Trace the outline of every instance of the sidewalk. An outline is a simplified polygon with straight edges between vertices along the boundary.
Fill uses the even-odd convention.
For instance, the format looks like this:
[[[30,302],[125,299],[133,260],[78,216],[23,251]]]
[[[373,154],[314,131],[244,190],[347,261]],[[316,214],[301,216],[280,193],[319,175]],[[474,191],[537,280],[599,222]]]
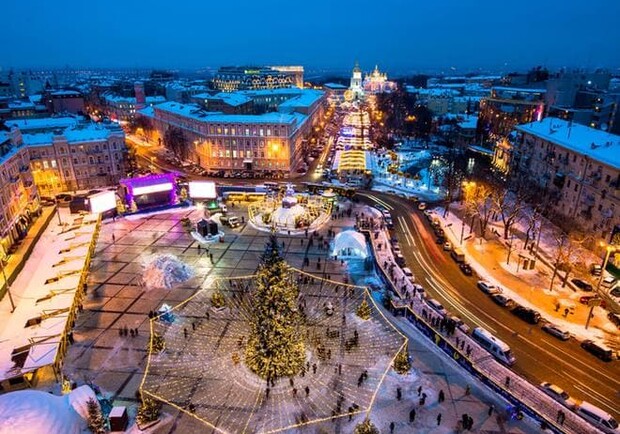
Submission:
[[[539,311],[544,318],[566,329],[580,339],[594,339],[608,345],[619,338],[618,330],[606,317],[607,311],[599,307],[594,307],[593,316],[586,331],[585,325],[590,307],[579,302],[579,296],[592,294],[574,290],[571,283],[561,287],[563,273],[557,273],[552,290],[550,287],[553,271],[548,265],[549,253],[544,253],[544,257],[537,260],[533,270],[523,270],[523,260],[519,255],[530,256],[528,251],[522,250],[524,242],[515,236],[509,262],[508,257],[509,242],[492,232],[497,226],[489,224],[486,239],[470,234],[469,224],[465,223],[462,229],[463,222],[456,213],[461,211],[452,204],[447,218],[443,217],[443,208],[434,208],[433,215],[441,220],[446,235],[453,245],[463,249],[471,266],[480,277],[502,287],[507,295],[518,303]],[[465,235],[463,245],[460,245],[460,236],[461,230]],[[567,308],[569,315],[564,315]]]
[[[45,230],[56,213],[56,207],[43,207],[41,215],[35,219],[26,236],[22,241],[15,253],[8,255],[8,259],[4,266],[4,271],[0,276],[0,300],[4,297],[6,285],[5,276],[9,284],[13,283],[24,266],[41,235]]]

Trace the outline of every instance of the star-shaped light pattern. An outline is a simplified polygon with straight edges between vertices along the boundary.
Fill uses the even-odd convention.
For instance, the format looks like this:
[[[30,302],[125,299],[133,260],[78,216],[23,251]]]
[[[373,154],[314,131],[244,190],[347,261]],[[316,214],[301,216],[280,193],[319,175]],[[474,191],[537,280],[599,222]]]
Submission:
[[[375,304],[366,288],[326,280],[292,269],[300,287],[299,308],[304,312],[302,330],[306,352],[306,370],[293,378],[280,378],[269,384],[251,371],[244,363],[244,349],[249,335],[253,309],[253,276],[213,280],[193,296],[172,309],[173,322],[165,322],[155,318],[151,322],[151,334],[163,336],[166,348],[160,353],[151,353],[141,389],[145,393],[190,414],[220,432],[241,433],[278,432],[298,426],[369,410],[385,375],[390,368],[396,355],[408,341],[388,322]],[[213,308],[211,296],[218,289],[226,298],[226,307],[220,310]],[[363,321],[355,312],[364,299],[371,307],[371,318]]]

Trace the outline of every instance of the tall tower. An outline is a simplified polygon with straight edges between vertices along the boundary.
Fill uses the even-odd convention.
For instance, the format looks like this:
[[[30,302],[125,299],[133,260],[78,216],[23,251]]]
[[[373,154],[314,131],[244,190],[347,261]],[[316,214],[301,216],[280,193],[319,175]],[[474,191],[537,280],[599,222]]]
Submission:
[[[356,61],[352,73],[350,84],[350,89],[353,93],[356,98],[363,95],[362,78],[362,72],[359,66],[358,60]]]

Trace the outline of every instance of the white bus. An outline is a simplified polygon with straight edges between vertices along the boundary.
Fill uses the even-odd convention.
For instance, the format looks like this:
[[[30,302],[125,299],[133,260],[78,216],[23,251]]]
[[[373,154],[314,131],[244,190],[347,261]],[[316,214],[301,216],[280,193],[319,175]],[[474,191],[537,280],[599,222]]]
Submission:
[[[494,336],[486,330],[480,327],[476,327],[472,333],[472,338],[477,341],[480,345],[493,355],[499,361],[509,366],[513,365],[516,361],[516,359],[512,353],[510,347],[505,343]]]

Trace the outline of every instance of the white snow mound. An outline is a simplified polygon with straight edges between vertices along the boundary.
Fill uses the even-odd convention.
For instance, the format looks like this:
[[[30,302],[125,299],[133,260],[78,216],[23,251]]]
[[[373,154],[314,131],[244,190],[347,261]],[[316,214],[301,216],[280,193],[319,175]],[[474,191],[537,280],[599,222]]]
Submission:
[[[36,390],[22,390],[0,395],[0,434],[39,434],[43,433],[56,434],[80,434],[86,426],[87,414],[87,402],[90,397],[95,398],[95,394],[89,386],[81,386],[67,395],[59,396]]]
[[[183,262],[174,255],[168,254],[154,256],[144,264],[143,280],[147,289],[161,288],[170,289],[177,283],[181,283],[190,279],[194,274],[194,270],[188,265]]]

